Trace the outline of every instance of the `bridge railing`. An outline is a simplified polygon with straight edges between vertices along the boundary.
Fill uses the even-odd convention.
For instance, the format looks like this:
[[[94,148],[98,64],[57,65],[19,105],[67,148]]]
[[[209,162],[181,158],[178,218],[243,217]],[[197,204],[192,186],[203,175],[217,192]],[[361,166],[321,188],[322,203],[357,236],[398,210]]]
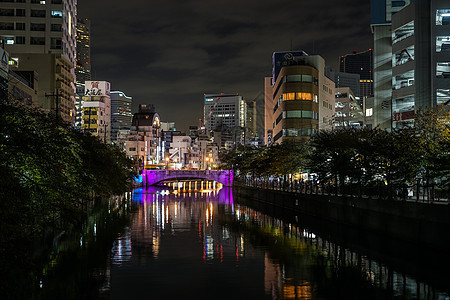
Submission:
[[[188,177],[204,179],[217,181],[227,186],[231,186],[233,181],[233,172],[229,170],[144,170],[143,173],[144,180],[143,184],[148,185],[152,185],[161,181],[167,180],[173,178],[188,178]]]

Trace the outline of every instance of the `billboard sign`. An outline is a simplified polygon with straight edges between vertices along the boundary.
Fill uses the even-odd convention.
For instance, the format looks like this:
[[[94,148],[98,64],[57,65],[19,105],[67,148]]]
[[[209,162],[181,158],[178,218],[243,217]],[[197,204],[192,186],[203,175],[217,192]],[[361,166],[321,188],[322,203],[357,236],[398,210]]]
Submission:
[[[297,65],[299,64],[299,61],[301,61],[301,57],[308,56],[307,52],[301,51],[290,51],[288,52],[274,52],[272,58],[272,85],[274,85],[281,70],[284,66]]]
[[[85,91],[84,95],[87,96],[110,96],[110,83],[106,81],[86,81],[85,84]]]

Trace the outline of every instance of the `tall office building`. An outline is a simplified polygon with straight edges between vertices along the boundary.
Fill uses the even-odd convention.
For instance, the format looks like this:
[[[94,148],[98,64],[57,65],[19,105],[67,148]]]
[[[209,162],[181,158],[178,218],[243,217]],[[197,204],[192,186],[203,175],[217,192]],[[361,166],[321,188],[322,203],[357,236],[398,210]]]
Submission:
[[[374,37],[374,42],[373,61],[374,67],[373,71],[374,89],[373,119],[374,125],[384,129],[391,128],[392,76],[392,33],[391,29],[392,15],[399,11],[404,7],[410,4],[410,0],[399,1],[393,0],[371,0],[371,26]]]
[[[91,54],[90,41],[90,20],[86,19],[79,18],[77,19],[76,34],[76,78],[77,84],[84,84],[85,81],[91,81],[91,63],[90,58]]]
[[[358,53],[354,50],[352,54],[343,55],[340,59],[340,72],[355,74],[360,74],[360,91],[354,91],[357,97],[364,98],[373,95],[373,49],[368,50],[363,52]]]
[[[75,76],[74,70],[76,53],[75,27],[77,10],[76,5],[76,0],[58,0],[44,1],[32,0],[28,1],[23,0],[19,1],[0,1],[0,39],[5,43],[5,49],[10,55],[11,66],[12,71],[20,71],[37,72],[39,77],[39,90],[36,105],[50,112],[56,112],[61,119],[70,123],[74,123],[74,88],[73,84]]]
[[[82,108],[83,113],[82,118],[82,127],[84,131],[89,132],[93,135],[99,137],[103,142],[108,143],[111,141],[111,108],[110,87],[110,83],[105,81],[87,81],[85,84],[85,89]]]
[[[225,147],[225,144],[230,144],[243,143],[245,123],[246,123],[246,106],[243,97],[237,94],[228,94],[223,93],[219,94],[204,94],[204,125],[208,134],[214,135],[215,140],[221,147]]]
[[[117,145],[122,148],[125,142],[131,128],[132,119],[133,115],[131,111],[132,97],[126,96],[124,92],[118,91],[111,91],[110,96],[111,94],[111,141]]]
[[[310,56],[303,51],[293,51],[289,52],[274,52],[272,58],[272,78],[266,77],[265,82],[265,144],[280,143],[285,139],[296,140],[302,140],[306,139],[319,130],[332,128],[334,109],[335,83],[325,75],[325,61],[321,56],[317,55]]]
[[[421,109],[434,107],[438,105],[448,105],[450,100],[450,1],[440,0],[417,0],[412,3],[397,13],[392,18],[392,127],[397,128],[413,125],[415,112]]]

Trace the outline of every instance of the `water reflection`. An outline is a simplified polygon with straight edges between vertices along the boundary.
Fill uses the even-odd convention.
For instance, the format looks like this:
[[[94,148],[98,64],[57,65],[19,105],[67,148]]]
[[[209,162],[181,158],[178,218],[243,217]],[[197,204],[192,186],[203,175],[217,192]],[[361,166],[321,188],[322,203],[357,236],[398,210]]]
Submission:
[[[144,296],[160,299],[229,299],[233,298],[246,299],[398,299],[446,299],[447,293],[379,262],[333,242],[298,224],[284,221],[267,215],[249,207],[235,203],[231,189],[218,186],[211,182],[184,182],[169,182],[166,187],[157,188],[151,187],[136,189],[132,195],[133,203],[139,207],[132,217],[131,222],[115,240],[111,251],[110,264],[107,269],[108,282],[103,294],[116,299]]]

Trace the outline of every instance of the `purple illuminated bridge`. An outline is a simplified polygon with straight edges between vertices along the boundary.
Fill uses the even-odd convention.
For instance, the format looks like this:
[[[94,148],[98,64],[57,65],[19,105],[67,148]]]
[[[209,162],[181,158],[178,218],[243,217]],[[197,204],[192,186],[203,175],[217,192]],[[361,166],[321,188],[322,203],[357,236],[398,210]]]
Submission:
[[[220,183],[224,186],[232,186],[233,182],[233,172],[230,170],[144,170],[142,174],[142,185],[147,186],[155,185],[161,182],[170,180],[183,179],[200,179],[211,180],[216,181]]]

